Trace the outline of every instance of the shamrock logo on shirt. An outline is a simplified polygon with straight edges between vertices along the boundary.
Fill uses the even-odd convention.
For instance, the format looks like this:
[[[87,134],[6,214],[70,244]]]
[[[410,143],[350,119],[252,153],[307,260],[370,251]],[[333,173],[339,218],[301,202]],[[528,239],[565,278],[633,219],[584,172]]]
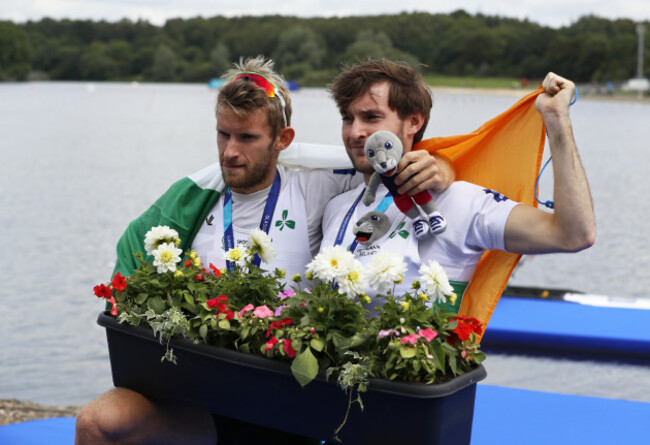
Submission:
[[[285,226],[289,228],[290,229],[295,229],[295,221],[291,220],[288,219],[288,210],[284,209],[282,213],[282,219],[275,222],[275,226],[278,227],[281,232]]]
[[[395,237],[398,233],[403,239],[405,239],[409,236],[409,232],[406,230],[402,230],[405,224],[403,220],[398,226],[395,231],[392,232],[389,237],[391,239]]]

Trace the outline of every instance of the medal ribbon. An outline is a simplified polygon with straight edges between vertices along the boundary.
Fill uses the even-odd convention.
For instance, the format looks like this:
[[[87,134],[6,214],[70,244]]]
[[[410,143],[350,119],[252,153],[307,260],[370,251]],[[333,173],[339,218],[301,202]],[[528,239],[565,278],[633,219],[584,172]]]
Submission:
[[[274,212],[279,196],[281,185],[281,179],[278,171],[276,169],[276,174],[272,186],[266,201],[259,228],[268,234],[269,232]],[[232,193],[229,186],[225,191],[223,211],[224,237],[224,242],[225,252],[234,248],[234,233],[232,225]],[[252,263],[259,267],[261,263],[261,258],[256,253]],[[232,261],[226,261],[227,269],[232,272],[235,265]]]

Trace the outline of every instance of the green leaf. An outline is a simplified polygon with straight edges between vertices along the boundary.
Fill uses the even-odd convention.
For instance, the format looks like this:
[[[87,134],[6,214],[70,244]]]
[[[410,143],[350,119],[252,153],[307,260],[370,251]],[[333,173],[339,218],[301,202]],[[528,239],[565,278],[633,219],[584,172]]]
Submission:
[[[222,319],[218,321],[218,324],[219,328],[226,330],[229,330],[230,328],[230,324],[228,320]]]
[[[208,329],[207,325],[201,325],[199,329],[199,334],[205,341],[207,338]]]
[[[291,229],[295,229],[295,221],[291,220],[287,220],[289,221],[286,221],[286,226],[290,228]]]
[[[157,314],[162,314],[166,309],[166,305],[164,301],[161,297],[155,296],[157,297],[149,298],[147,301],[147,308],[152,310]]]
[[[415,356],[416,352],[415,348],[409,347],[403,347],[401,348],[400,349],[400,355],[405,359],[411,358]]]
[[[180,307],[195,315],[198,314],[198,309],[196,305],[192,305],[186,302],[182,302],[180,305]]]
[[[292,373],[301,386],[305,386],[315,378],[318,372],[318,363],[310,348],[306,348],[303,352],[296,356],[293,361],[291,367]]]
[[[457,364],[456,356],[455,355],[451,355],[448,360],[449,366],[451,369],[454,375],[458,375]]]
[[[288,211],[286,208],[284,211],[283,209],[282,215],[282,219],[285,220],[287,219],[288,215]]]
[[[184,292],[183,295],[186,302],[192,305],[196,304],[195,303],[195,301],[192,295],[188,292]]]
[[[283,224],[283,222],[279,220],[278,219],[275,223],[275,225],[276,227],[284,225]]]
[[[409,233],[408,231],[401,230],[400,232],[399,230],[399,235],[404,239],[406,239],[408,237]]]
[[[143,304],[147,299],[149,295],[146,293],[140,293],[134,298],[134,302],[137,304]]]
[[[324,343],[322,339],[318,338],[315,338],[310,341],[310,347],[319,352],[323,350],[324,346]]]

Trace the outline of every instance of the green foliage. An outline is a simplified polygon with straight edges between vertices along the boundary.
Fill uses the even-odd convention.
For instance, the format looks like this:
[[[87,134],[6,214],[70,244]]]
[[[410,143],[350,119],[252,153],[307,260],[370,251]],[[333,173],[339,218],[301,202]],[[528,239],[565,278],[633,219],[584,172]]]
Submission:
[[[10,22],[4,21],[0,21],[0,80],[24,80],[31,68],[32,48],[25,32],[21,27]]]
[[[352,62],[380,57],[406,61],[414,66],[420,66],[425,74],[540,79],[551,70],[579,82],[627,79],[636,76],[636,23],[627,19],[610,20],[587,15],[566,28],[554,29],[530,22],[494,16],[473,15],[460,10],[450,14],[406,13],[391,15],[320,18],[305,18],[278,16],[170,19],[161,28],[142,21],[121,20],[115,23],[63,19],[58,21],[49,19],[21,24],[0,21],[0,79],[24,79],[30,70],[41,71],[54,80],[102,79],[113,80],[139,79],[144,80],[202,82],[222,74],[234,59],[261,54],[276,59],[278,68],[288,78],[310,86],[327,84],[342,62]],[[646,63],[646,75],[650,74],[650,63]]]
[[[178,61],[175,52],[167,45],[162,44],[158,46],[154,56],[153,71],[154,79],[158,81],[168,81],[175,78]]]

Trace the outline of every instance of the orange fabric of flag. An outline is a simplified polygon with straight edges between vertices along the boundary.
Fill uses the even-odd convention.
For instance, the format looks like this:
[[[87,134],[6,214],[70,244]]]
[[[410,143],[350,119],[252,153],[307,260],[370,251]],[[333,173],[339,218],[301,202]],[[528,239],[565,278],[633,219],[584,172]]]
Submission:
[[[536,97],[543,91],[541,87],[524,97],[503,113],[492,119],[473,132],[468,134],[433,138],[421,141],[413,149],[422,149],[446,156],[453,164],[456,170],[458,180],[462,180],[495,190],[518,202],[530,205],[537,206],[535,198],[535,185],[540,169],[545,143],[545,130],[542,118],[535,108]],[[503,291],[512,272],[522,255],[500,251],[485,252],[463,297],[459,314],[465,316],[477,318],[486,326]]]

